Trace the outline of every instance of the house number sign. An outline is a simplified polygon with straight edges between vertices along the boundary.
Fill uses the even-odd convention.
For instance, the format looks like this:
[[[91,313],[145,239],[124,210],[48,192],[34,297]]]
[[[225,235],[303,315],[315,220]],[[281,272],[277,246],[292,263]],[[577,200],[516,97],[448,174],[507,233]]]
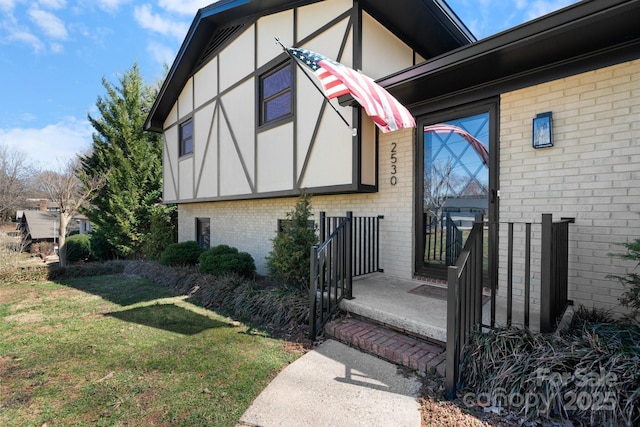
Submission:
[[[390,178],[390,184],[394,187],[397,183],[397,145],[396,141],[391,143],[390,162],[391,169]]]

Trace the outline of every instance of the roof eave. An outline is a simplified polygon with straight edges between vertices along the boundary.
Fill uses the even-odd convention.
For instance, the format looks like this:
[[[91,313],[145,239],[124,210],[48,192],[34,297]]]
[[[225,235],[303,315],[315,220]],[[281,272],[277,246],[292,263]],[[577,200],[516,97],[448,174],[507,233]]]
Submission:
[[[431,98],[443,97],[475,87],[493,85],[497,88],[499,82],[525,80],[525,76],[545,73],[550,77],[561,74],[550,72],[567,64],[582,64],[572,70],[588,68],[588,62],[601,65],[610,62],[621,61],[640,52],[637,47],[640,42],[640,28],[635,17],[640,16],[640,0],[586,0],[475,43],[458,49],[379,80],[378,83],[407,105],[422,103]]]

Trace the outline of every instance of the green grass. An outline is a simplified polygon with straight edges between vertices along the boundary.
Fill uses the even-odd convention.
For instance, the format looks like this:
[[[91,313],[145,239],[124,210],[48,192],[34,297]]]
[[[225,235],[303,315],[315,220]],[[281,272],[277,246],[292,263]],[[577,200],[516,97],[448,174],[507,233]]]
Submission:
[[[173,295],[165,287],[135,276],[114,275],[64,280],[59,283],[12,284],[0,286],[0,425],[24,426],[43,425],[189,425],[234,426],[252,401],[277,373],[297,356],[286,351],[282,341],[272,339],[246,326],[186,302],[184,297]]]

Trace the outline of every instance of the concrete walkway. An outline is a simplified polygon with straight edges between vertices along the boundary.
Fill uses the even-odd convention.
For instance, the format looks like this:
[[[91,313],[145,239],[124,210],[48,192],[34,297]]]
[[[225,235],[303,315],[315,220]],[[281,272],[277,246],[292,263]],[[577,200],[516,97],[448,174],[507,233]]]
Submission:
[[[328,340],[284,369],[255,400],[240,420],[239,426],[282,427],[316,426],[333,427],[377,426],[420,427],[421,421],[417,399],[421,383],[413,372],[408,373],[394,365],[333,340]]]

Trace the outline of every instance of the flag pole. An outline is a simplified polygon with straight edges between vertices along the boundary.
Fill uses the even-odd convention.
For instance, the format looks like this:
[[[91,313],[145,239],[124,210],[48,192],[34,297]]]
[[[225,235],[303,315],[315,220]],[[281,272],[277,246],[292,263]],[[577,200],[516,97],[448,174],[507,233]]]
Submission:
[[[275,40],[292,59],[300,69],[313,85],[325,99],[334,111],[342,120],[347,126],[352,129],[353,136],[355,136],[357,131],[356,129],[352,127],[342,115],[330,101],[327,97],[324,92],[316,83],[312,78],[312,77],[308,75],[306,71],[298,61],[287,49],[278,37],[275,37]]]

